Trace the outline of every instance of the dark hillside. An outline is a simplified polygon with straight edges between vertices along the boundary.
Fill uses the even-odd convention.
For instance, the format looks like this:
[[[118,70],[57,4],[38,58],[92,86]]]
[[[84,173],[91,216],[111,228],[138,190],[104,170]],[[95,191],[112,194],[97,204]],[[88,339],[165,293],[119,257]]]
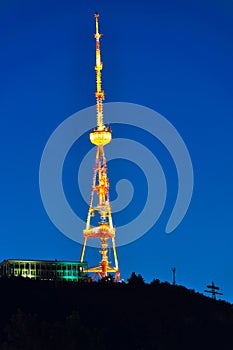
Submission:
[[[161,350],[174,348],[178,350],[187,349],[233,349],[233,312],[232,305],[223,301],[216,301],[181,286],[174,286],[167,283],[137,284],[90,283],[82,284],[59,283],[43,281],[35,281],[17,278],[0,280],[0,297],[1,303],[0,324],[1,328],[0,349],[20,349],[24,350],[61,349],[150,349]]]

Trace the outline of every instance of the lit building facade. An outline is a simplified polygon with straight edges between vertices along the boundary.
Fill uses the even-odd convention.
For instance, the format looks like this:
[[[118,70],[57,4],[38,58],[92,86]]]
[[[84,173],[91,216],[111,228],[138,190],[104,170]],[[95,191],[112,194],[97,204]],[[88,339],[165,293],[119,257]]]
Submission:
[[[87,263],[85,262],[63,261],[53,260],[20,260],[10,259],[4,261],[0,263],[0,277],[25,277],[36,280],[72,281],[75,282],[86,279],[87,277],[86,273],[82,272],[87,268]]]

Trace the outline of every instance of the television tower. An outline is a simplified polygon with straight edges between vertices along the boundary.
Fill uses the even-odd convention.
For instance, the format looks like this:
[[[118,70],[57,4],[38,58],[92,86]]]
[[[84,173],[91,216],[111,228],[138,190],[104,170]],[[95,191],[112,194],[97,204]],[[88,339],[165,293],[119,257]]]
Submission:
[[[83,231],[84,240],[81,254],[80,261],[83,262],[87,240],[89,238],[100,240],[100,248],[101,260],[98,265],[87,269],[85,271],[93,274],[92,281],[98,276],[102,278],[108,277],[108,273],[113,273],[115,276],[114,281],[120,280],[120,274],[116,249],[115,240],[115,229],[113,226],[111,209],[109,195],[109,181],[107,175],[107,171],[106,160],[104,152],[104,146],[111,142],[112,136],[110,128],[104,125],[103,118],[103,108],[104,92],[102,89],[101,73],[103,66],[101,59],[100,44],[100,39],[103,35],[99,33],[99,14],[95,13],[95,18],[96,30],[94,37],[96,40],[96,63],[95,67],[96,75],[96,91],[95,95],[96,99],[97,127],[96,129],[90,132],[90,142],[97,146],[96,153],[96,158],[94,168],[94,173],[91,192],[90,201],[85,229]],[[111,239],[114,256],[114,266],[111,266],[108,257],[108,239]],[[94,216],[98,216],[98,226],[91,226],[91,221]]]

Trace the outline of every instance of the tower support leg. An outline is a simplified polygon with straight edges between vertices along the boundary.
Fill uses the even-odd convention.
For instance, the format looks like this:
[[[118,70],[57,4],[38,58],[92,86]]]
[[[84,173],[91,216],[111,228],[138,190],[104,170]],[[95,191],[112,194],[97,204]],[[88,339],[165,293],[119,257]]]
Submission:
[[[117,255],[115,242],[115,238],[112,238],[112,244],[114,256],[115,266],[115,267],[118,272],[119,267],[118,266],[118,259]]]
[[[87,239],[85,236],[84,241],[81,254],[80,261],[81,262],[83,262],[86,245]]]

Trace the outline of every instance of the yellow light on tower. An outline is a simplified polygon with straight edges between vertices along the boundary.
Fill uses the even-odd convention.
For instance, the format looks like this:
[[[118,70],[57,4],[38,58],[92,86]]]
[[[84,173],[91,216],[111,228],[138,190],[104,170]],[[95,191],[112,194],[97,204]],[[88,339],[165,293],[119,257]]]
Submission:
[[[102,146],[107,144],[110,143],[110,142],[112,138],[112,134],[110,130],[106,129],[104,130],[95,130],[90,133],[90,139],[91,143],[92,143],[98,146]]]

